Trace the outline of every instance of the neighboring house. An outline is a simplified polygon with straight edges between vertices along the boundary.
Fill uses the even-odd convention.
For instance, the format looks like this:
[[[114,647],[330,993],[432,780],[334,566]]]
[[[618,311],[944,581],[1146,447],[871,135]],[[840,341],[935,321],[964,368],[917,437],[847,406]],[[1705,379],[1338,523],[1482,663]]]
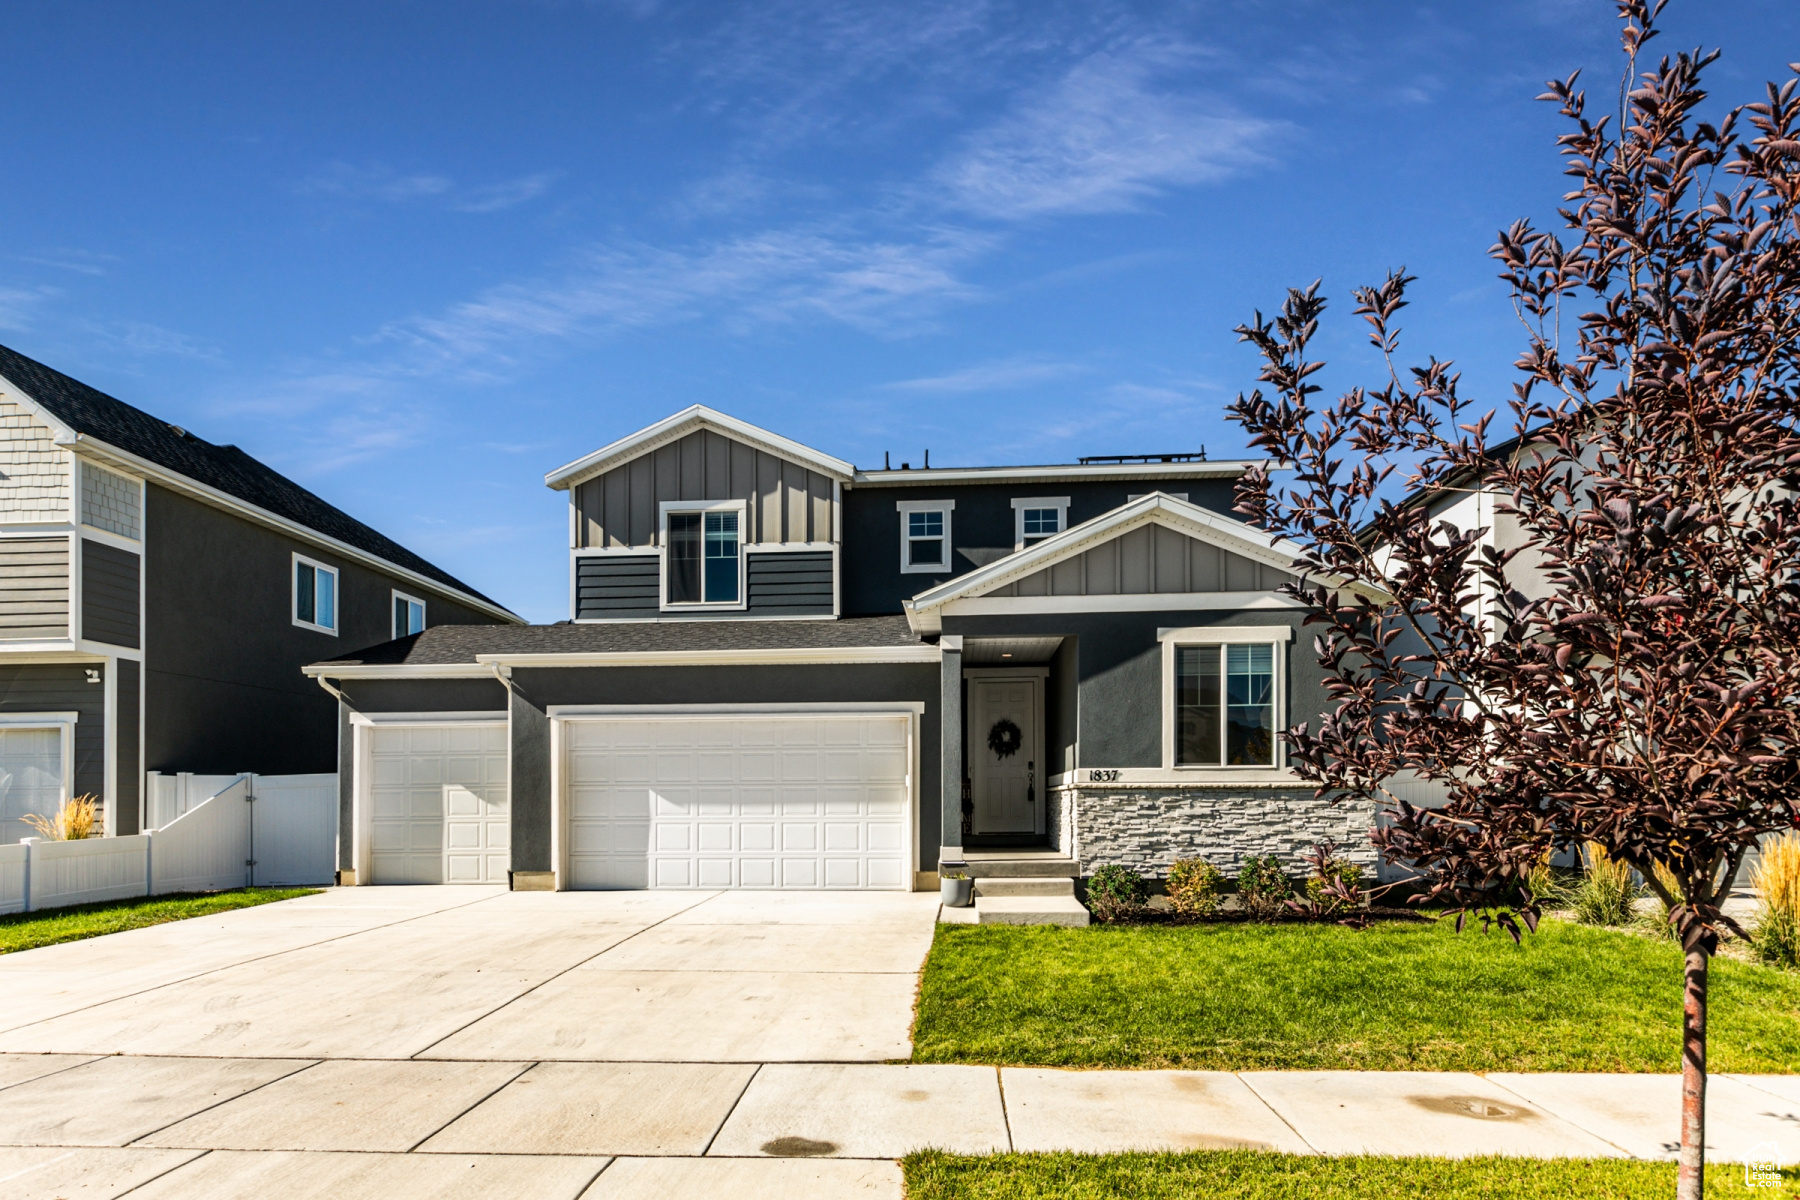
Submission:
[[[1117,861],[1160,876],[1175,857],[1203,854],[1229,871],[1247,854],[1278,853],[1295,869],[1312,841],[1332,837],[1367,862],[1367,809],[1322,805],[1284,763],[1277,730],[1322,708],[1320,672],[1300,635],[1301,608],[1278,593],[1293,559],[1264,532],[1230,515],[1236,482],[1250,464],[1174,455],[1045,466],[866,470],[698,405],[549,473],[547,485],[570,494],[569,620],[540,627],[434,629],[307,668],[342,697],[340,876],[346,882],[508,881],[515,887],[913,888],[934,886],[939,863],[968,863],[974,873],[1072,876]]]
[[[336,705],[301,673],[304,664],[349,648],[443,625],[518,622],[509,611],[232,446],[215,445],[4,347],[0,347],[0,844],[31,835],[21,815],[52,812],[67,797],[90,794],[102,800],[106,834],[131,834],[140,830],[145,772],[301,774],[336,770]]]

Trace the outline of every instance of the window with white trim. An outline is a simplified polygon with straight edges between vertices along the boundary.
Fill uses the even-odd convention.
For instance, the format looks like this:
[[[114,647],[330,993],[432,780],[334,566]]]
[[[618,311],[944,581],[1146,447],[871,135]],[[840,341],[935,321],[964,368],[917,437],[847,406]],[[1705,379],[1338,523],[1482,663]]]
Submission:
[[[339,573],[337,569],[295,553],[293,557],[292,585],[293,623],[304,628],[335,635],[338,627]]]
[[[1172,767],[1274,768],[1281,765],[1279,731],[1283,718],[1284,649],[1292,634],[1287,626],[1173,630],[1164,632],[1165,714],[1165,762]]]
[[[426,626],[426,601],[396,591],[391,592],[393,613],[392,637],[397,639],[422,632]]]
[[[697,606],[742,607],[744,592],[742,538],[745,508],[742,501],[702,506],[666,505],[663,511],[664,559],[664,607]]]
[[[1061,532],[1067,527],[1067,512],[1070,502],[1069,497],[1014,498],[1011,503],[1015,513],[1015,551],[1043,539]]]
[[[897,501],[901,524],[901,573],[946,573],[951,567],[953,501],[940,500],[936,501]]]

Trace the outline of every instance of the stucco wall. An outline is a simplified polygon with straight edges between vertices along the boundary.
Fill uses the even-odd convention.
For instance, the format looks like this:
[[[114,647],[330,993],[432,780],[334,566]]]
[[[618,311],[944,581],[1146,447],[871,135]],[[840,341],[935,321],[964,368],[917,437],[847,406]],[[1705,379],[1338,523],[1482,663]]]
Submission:
[[[1110,862],[1126,865],[1149,877],[1163,878],[1176,858],[1204,858],[1228,875],[1235,875],[1246,857],[1274,854],[1295,877],[1307,872],[1304,856],[1317,841],[1333,840],[1348,860],[1371,866],[1377,857],[1367,837],[1374,820],[1371,805],[1348,802],[1336,805],[1315,799],[1310,789],[1191,788],[1147,787],[1100,789],[1085,787],[1058,789],[1052,807],[1055,844],[1079,859],[1084,875]]]

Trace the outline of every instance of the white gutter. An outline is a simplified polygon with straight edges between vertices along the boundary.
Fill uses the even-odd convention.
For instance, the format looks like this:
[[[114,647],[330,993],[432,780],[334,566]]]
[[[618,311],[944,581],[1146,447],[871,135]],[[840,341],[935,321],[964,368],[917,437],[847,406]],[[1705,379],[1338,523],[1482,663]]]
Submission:
[[[470,663],[448,664],[334,664],[326,662],[301,667],[303,674],[321,681],[332,679],[346,680],[355,679],[404,678],[417,679],[487,679],[493,677],[493,672],[487,667]]]
[[[510,624],[526,625],[524,619],[500,606],[344,542],[155,463],[78,432],[71,437],[57,437],[57,443],[77,447],[214,506],[258,522],[352,560],[402,578],[414,586],[433,591],[441,597],[448,597]]]
[[[922,644],[913,646],[816,647],[792,648],[520,654],[481,654],[474,656],[480,664],[501,664],[514,668],[558,668],[581,667],[835,664],[936,663],[942,659],[938,646]]]
[[[989,483],[1004,482],[1157,479],[1184,478],[1237,478],[1253,467],[1262,464],[1260,460],[1171,463],[1146,463],[960,468],[928,468],[901,470],[857,471],[849,486],[931,486],[964,483]]]

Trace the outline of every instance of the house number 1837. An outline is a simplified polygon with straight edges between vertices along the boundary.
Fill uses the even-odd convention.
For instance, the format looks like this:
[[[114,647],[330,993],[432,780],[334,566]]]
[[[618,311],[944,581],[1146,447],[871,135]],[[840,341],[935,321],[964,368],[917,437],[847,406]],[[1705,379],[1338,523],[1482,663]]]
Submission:
[[[1095,769],[1090,771],[1090,782],[1113,782],[1119,779],[1121,772],[1117,769]]]

